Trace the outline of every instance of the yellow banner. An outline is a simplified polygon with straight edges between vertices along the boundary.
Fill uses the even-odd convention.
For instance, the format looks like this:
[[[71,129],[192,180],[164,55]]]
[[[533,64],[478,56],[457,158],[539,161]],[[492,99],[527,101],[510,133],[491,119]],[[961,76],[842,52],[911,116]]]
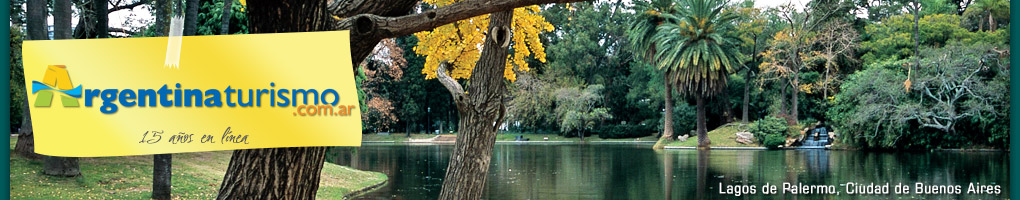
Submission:
[[[327,146],[359,146],[361,141],[361,118],[350,53],[348,31],[182,37],[178,67],[165,67],[168,43],[167,37],[38,41],[25,41],[23,48],[24,71],[37,153],[54,156],[77,157],[117,156],[280,147]]]

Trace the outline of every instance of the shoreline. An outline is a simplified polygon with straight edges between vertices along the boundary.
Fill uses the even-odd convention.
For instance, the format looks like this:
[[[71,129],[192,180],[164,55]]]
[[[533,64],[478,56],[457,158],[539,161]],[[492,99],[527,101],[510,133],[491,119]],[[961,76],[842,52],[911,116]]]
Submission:
[[[582,142],[578,141],[496,141],[496,144],[520,144],[524,145],[555,144],[647,144],[653,144],[657,141],[586,141]],[[455,141],[362,141],[362,144],[391,144],[414,145],[450,145],[455,144]],[[819,150],[842,151],[868,151],[863,149],[836,147],[787,147],[774,150]],[[951,149],[932,149],[929,151],[962,152],[1010,152],[1009,150],[1001,149],[979,149],[957,148]],[[716,147],[710,147],[710,150],[770,150],[764,147],[718,146]],[[676,150],[696,150],[698,147],[686,146],[664,146],[663,149]],[[919,151],[917,150],[899,150],[902,151]]]
[[[388,177],[387,179],[375,184],[355,190],[353,190],[344,195],[343,195],[342,199],[348,199],[365,194],[380,188],[384,186],[389,183]]]

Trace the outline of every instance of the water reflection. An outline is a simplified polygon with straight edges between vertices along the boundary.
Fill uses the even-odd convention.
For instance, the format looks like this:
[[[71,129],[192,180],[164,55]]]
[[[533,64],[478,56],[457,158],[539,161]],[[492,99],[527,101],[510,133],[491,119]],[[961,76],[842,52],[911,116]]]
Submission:
[[[991,152],[880,153],[853,151],[798,150],[778,151],[675,150],[653,151],[649,145],[529,145],[499,144],[495,147],[485,193],[487,199],[764,199],[864,199],[887,198],[934,198],[973,199],[1008,198],[1008,154]],[[332,148],[327,159],[332,162],[360,169],[386,173],[390,178],[387,185],[357,199],[433,199],[437,197],[452,148],[450,145],[366,145],[360,148]],[[844,191],[842,184],[850,181],[867,184],[902,183],[949,184],[962,185],[965,189],[970,182],[1001,185],[1003,194],[997,195],[925,195],[911,196],[789,195],[779,194],[772,196],[761,195],[761,185],[768,183],[782,187],[782,182],[835,185],[838,191]],[[759,194],[735,196],[718,193],[721,185],[757,185]]]

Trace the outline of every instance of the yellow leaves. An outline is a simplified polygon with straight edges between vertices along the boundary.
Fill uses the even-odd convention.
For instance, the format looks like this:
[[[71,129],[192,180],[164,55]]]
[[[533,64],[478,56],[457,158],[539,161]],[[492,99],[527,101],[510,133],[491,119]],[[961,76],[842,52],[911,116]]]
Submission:
[[[457,79],[469,79],[472,71],[479,58],[485,39],[489,22],[489,14],[472,18],[441,26],[431,31],[418,32],[414,34],[419,40],[418,44],[414,48],[414,52],[427,58],[422,73],[426,75],[426,79],[437,78],[436,71],[442,62],[448,63],[453,68],[449,72],[451,77]],[[504,73],[506,79],[512,81],[516,80],[515,70],[526,71],[530,70],[527,60],[528,57],[533,57],[541,62],[546,62],[545,49],[538,34],[554,30],[553,26],[547,22],[545,18],[539,14],[541,10],[539,6],[528,6],[514,9],[514,17],[512,23],[512,54],[508,56]],[[433,5],[442,6],[453,4],[455,0],[425,0],[425,2]]]

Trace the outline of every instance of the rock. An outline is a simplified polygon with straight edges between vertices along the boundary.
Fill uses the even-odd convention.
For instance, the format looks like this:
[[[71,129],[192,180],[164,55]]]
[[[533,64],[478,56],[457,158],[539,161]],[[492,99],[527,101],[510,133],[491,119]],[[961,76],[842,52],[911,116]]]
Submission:
[[[742,144],[752,144],[753,142],[753,134],[749,132],[739,132],[735,133],[736,136],[735,141]]]

